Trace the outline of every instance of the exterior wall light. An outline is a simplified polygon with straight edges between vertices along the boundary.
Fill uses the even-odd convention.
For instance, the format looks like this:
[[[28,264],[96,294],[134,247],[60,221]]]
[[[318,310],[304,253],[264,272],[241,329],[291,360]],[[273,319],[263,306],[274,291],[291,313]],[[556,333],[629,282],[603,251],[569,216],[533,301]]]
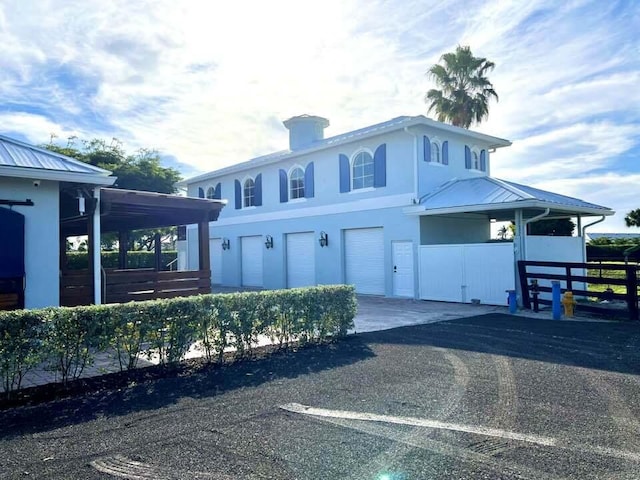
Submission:
[[[320,234],[319,243],[321,247],[329,246],[328,245],[328,234],[323,231],[321,231]]]
[[[222,249],[225,250],[229,250],[230,248],[230,241],[228,238],[224,238],[222,242]]]
[[[273,241],[273,237],[269,235],[266,235],[265,245],[267,249],[272,249],[274,246]]]

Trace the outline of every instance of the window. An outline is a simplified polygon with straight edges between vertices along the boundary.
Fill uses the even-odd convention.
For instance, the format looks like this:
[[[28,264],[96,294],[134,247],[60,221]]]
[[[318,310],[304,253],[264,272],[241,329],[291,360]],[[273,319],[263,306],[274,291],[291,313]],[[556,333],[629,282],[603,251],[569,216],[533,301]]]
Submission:
[[[205,198],[205,193],[203,188],[201,187],[199,187],[198,190],[198,197],[201,198]]]
[[[206,198],[209,199],[214,199],[215,197],[215,190],[212,186],[208,187],[206,194]]]
[[[243,191],[243,207],[248,207],[255,206],[256,202],[255,201],[256,198],[255,193],[255,183],[253,179],[249,178],[244,182]]]
[[[480,170],[481,169],[480,162],[480,157],[478,152],[474,150],[473,152],[472,150],[472,168],[476,170]]]
[[[353,185],[352,186],[353,190],[373,187],[374,183],[374,162],[372,156],[367,152],[360,152],[355,157],[353,161],[352,170]]]
[[[431,162],[440,163],[441,163],[441,150],[439,144],[434,141],[431,144]]]
[[[304,198],[305,196],[304,173],[302,168],[296,167],[291,171],[290,176],[289,185],[290,183],[290,198],[293,199]]]

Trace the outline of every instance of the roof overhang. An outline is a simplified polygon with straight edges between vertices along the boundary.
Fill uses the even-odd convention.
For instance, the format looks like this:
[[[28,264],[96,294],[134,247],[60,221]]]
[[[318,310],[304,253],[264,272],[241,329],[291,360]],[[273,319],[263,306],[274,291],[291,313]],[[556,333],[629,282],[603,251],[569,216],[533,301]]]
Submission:
[[[121,189],[104,188],[100,189],[100,204],[101,232],[129,231],[141,229],[158,228],[214,221],[218,218],[220,211],[226,204],[226,200],[216,200],[188,197],[151,192],[134,191]],[[81,216],[75,216],[61,219],[61,229],[65,235],[82,235],[87,233],[88,221],[87,215]]]
[[[613,215],[615,211],[605,208],[593,208],[581,206],[571,206],[561,205],[551,202],[546,202],[538,200],[522,200],[524,201],[505,202],[490,204],[466,205],[454,206],[428,209],[423,206],[417,205],[404,208],[403,212],[407,215],[427,216],[448,215],[467,213],[485,213],[489,215],[498,213],[506,215],[517,210],[543,210],[550,209],[549,216],[562,216],[566,217],[577,216],[608,216]]]
[[[93,185],[100,186],[112,186],[118,177],[101,174],[69,172],[57,170],[51,170],[12,166],[0,166],[0,176],[4,177],[23,178],[38,180],[45,180]]]

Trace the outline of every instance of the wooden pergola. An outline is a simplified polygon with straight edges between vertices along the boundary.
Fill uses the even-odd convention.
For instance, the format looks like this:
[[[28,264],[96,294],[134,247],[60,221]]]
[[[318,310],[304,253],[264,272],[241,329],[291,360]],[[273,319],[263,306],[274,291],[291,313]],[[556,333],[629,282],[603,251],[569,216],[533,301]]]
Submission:
[[[224,201],[101,187],[98,194],[84,199],[84,213],[78,206],[78,198],[65,193],[61,195],[60,248],[61,281],[60,286],[60,304],[64,306],[84,305],[94,303],[116,303],[129,301],[192,295],[210,292],[209,222],[217,220],[220,211],[225,205]],[[155,269],[127,269],[127,248],[129,233],[135,230],[177,226],[197,223],[198,230],[199,258],[198,271],[162,271],[159,235],[155,242]],[[95,250],[97,234],[117,232],[120,246],[118,268],[105,270],[100,263],[100,256]],[[71,236],[87,235],[89,266],[88,270],[71,270],[67,269],[66,239]],[[96,285],[98,277],[101,283]]]

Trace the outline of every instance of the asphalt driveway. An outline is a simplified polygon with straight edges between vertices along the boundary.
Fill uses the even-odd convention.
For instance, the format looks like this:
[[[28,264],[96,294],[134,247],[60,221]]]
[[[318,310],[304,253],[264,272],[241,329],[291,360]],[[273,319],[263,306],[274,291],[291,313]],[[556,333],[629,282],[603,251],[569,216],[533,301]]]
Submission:
[[[170,378],[133,386],[120,391],[0,412],[0,478],[101,478],[330,479],[541,478],[638,478],[640,462],[640,327],[630,324],[555,322],[493,314],[350,336],[341,343],[201,373],[192,377]]]

